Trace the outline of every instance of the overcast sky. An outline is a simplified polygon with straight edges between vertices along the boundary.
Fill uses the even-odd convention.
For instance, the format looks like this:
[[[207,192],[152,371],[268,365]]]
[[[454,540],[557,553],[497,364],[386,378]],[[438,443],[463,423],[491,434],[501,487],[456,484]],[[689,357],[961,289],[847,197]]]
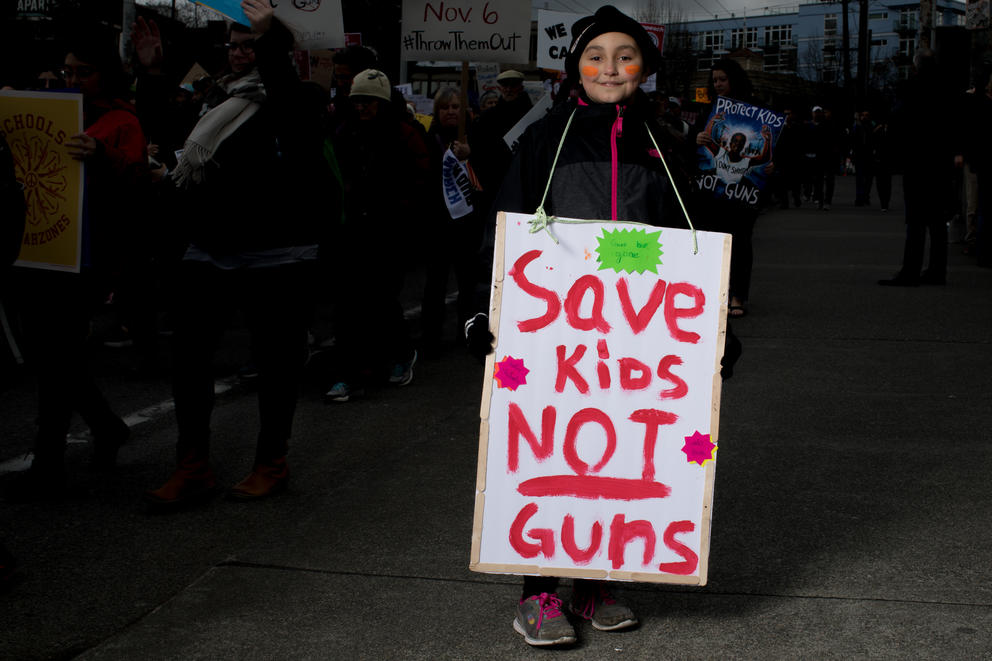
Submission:
[[[746,15],[760,15],[765,13],[766,8],[773,11],[779,11],[799,7],[799,0],[671,0],[671,6],[687,20],[700,20],[718,15],[722,18],[729,17],[732,12],[738,17]],[[532,0],[533,6],[539,9],[591,14],[602,4],[612,4],[622,11],[634,16],[639,8],[652,4],[650,0],[562,0]],[[665,14],[666,0],[654,0],[654,4]]]
[[[604,4],[612,4],[622,11],[633,16],[637,15],[639,9],[644,9],[654,4],[661,12],[663,21],[669,15],[666,8],[670,2],[673,10],[681,14],[682,20],[699,20],[713,17],[718,14],[721,18],[728,18],[732,12],[736,17],[763,15],[767,10],[780,11],[798,7],[800,0],[530,0],[533,8],[585,14],[594,13],[596,9]],[[137,0],[137,4],[169,4],[168,0]],[[190,0],[180,0],[181,5]]]

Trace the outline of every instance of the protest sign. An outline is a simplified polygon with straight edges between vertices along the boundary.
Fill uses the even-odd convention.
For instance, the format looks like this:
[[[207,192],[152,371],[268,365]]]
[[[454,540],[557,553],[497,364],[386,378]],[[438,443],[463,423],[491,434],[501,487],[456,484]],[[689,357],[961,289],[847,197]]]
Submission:
[[[526,128],[544,116],[552,106],[552,98],[550,93],[545,93],[511,129],[508,133],[504,135],[504,141],[511,150],[515,150],[515,145]]]
[[[530,215],[499,213],[489,323],[497,340],[487,363],[482,406],[476,500],[470,569],[481,572],[549,575],[703,585],[706,581],[720,392],[719,367],[725,336],[730,248],[730,235],[698,231],[698,252],[693,253],[690,231],[619,222],[558,220],[550,226],[558,242],[546,232],[530,233]]]
[[[711,143],[699,146],[697,150],[698,173],[694,183],[702,191],[707,191],[716,197],[736,202],[744,207],[758,208],[760,194],[767,184],[768,176],[766,170],[773,157],[773,146],[784,125],[784,115],[725,97],[717,97],[703,133],[712,139]]]
[[[448,211],[452,219],[458,219],[471,213],[474,209],[471,198],[472,188],[471,180],[464,166],[449,148],[442,157],[442,190]]]
[[[526,63],[529,57],[530,3],[517,0],[403,0],[401,54],[405,60],[456,60],[514,63]]]
[[[480,95],[488,91],[499,91],[499,86],[496,79],[500,72],[498,63],[490,63],[476,62],[471,65],[475,69],[477,86]]]
[[[571,41],[571,26],[577,21],[585,16],[585,14],[539,10],[537,22],[537,64],[539,68],[561,71],[565,71],[565,61]]]
[[[51,270],[79,272],[81,260],[84,173],[82,163],[69,156],[64,143],[69,137],[82,131],[82,94],[69,93],[0,91],[0,130],[8,142],[14,159],[16,178],[23,185],[27,210],[24,235],[17,265]]]
[[[981,30],[988,29],[990,25],[990,7],[989,0],[966,0],[965,23],[966,30]]]
[[[663,52],[664,46],[664,42],[665,26],[656,24],[642,23],[642,25],[650,38],[660,52]]]
[[[275,16],[293,33],[297,49],[302,50],[329,48],[340,48],[345,46],[343,19],[340,0],[294,0],[290,2],[282,2],[274,3]],[[206,7],[215,11],[238,23],[249,26],[249,22],[241,7],[241,0],[196,0],[196,4]]]
[[[198,63],[194,63],[183,78],[180,84],[184,85],[188,84],[191,85],[203,78],[209,77],[208,72]]]
[[[327,49],[309,50],[310,62],[310,81],[315,82],[325,89],[330,90],[333,84],[333,57],[334,51]]]

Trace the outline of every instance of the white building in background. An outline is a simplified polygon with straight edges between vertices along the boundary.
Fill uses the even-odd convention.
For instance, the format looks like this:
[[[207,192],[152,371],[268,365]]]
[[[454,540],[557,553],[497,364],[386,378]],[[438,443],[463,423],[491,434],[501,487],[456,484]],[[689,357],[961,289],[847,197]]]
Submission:
[[[828,83],[843,83],[842,33],[843,5],[839,2],[819,2],[765,10],[760,14],[687,21],[682,24],[683,30],[673,30],[666,38],[670,45],[696,54],[697,70],[707,70],[712,61],[744,48],[761,57],[763,71],[795,74],[809,81]],[[906,75],[919,41],[919,4],[896,0],[869,0],[868,27],[871,43],[869,54],[869,80],[877,87]],[[965,3],[951,0],[937,0],[934,27],[965,26]],[[851,77],[857,77],[859,28],[859,2],[852,0],[848,5]]]

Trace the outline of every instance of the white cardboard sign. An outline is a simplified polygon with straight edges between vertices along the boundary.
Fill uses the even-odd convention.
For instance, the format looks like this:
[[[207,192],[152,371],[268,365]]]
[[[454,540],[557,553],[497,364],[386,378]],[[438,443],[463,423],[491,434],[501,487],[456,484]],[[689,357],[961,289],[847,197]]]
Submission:
[[[527,63],[529,55],[530,20],[531,7],[529,2],[518,0],[404,0],[401,33],[401,54],[405,60],[453,60],[517,63]]]
[[[571,26],[587,14],[539,10],[537,24],[537,67],[565,72],[565,61],[571,41]]]
[[[497,341],[487,363],[482,405],[475,516],[470,569],[480,572],[547,575],[703,585],[706,580],[721,381],[719,375],[726,325],[730,235],[698,231],[698,252],[693,253],[691,232],[624,222],[556,222],[550,227],[559,244],[545,231],[531,234],[528,215],[499,213],[490,323]]]

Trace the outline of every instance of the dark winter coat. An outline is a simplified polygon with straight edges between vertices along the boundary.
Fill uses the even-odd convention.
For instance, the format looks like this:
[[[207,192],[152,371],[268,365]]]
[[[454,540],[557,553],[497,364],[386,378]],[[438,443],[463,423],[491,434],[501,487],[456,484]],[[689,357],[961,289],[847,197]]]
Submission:
[[[331,187],[330,170],[325,159],[320,107],[299,80],[288,54],[293,36],[276,21],[272,28],[258,39],[255,46],[256,64],[267,95],[260,109],[219,146],[205,172],[203,181],[178,191],[174,212],[177,221],[183,224],[183,239],[212,254],[221,255],[316,244],[326,233],[326,225],[337,215],[322,194]]]
[[[520,138],[517,152],[492,210],[532,214],[540,205],[559,143],[570,115],[575,112],[554,171],[544,209],[549,216],[602,220],[634,221],[659,226],[687,228],[687,222],[647,129],[649,124],[683,193],[687,189],[684,169],[669,150],[667,133],[649,116],[649,105],[644,94],[638,91],[626,105],[594,104],[574,99],[556,106],[549,115],[529,127]],[[490,261],[492,256],[495,220],[493,212],[483,250]]]

